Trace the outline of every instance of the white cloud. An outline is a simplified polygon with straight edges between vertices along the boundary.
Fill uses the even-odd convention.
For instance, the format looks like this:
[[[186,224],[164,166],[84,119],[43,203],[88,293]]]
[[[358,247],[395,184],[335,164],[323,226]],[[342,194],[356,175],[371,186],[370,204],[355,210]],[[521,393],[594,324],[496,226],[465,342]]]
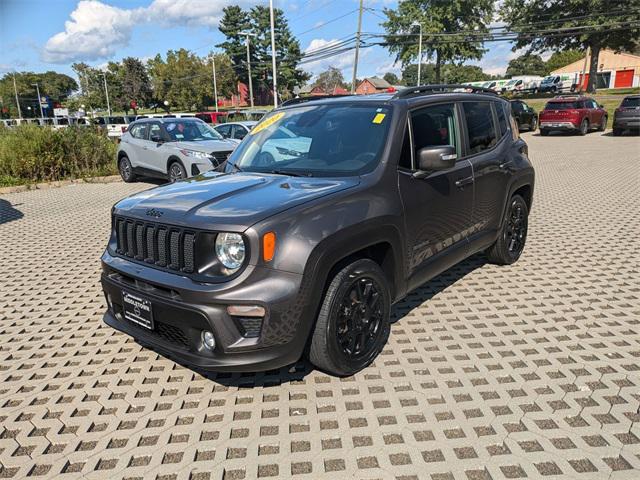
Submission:
[[[379,65],[376,69],[376,75],[381,77],[388,72],[392,72],[399,76],[401,75],[402,66],[401,62],[392,61],[385,64]]]
[[[330,67],[334,67],[343,71],[343,75],[352,69],[354,57],[354,51],[349,51],[339,55],[303,64],[302,67],[306,71],[316,75],[326,70]],[[337,39],[326,40],[322,38],[318,38],[312,40],[303,52],[307,54],[338,43]],[[363,58],[363,50],[361,50],[360,58]]]
[[[187,26],[197,26],[216,27],[220,21],[224,7],[233,4],[244,6],[255,5],[259,0],[154,0],[149,6],[131,9],[123,9],[106,4],[98,0],[81,0],[66,22],[64,31],[56,34],[47,41],[42,51],[42,60],[52,63],[67,63],[75,61],[104,59],[111,57],[121,48],[125,47],[129,44],[133,29],[140,24],[150,23],[164,27]]]
[[[65,30],[53,36],[46,42],[42,56],[45,61],[53,63],[64,63],[76,60],[92,60],[109,57],[115,53],[117,49],[127,45],[130,39],[132,30],[136,22],[136,10],[126,10],[115,7],[93,0],[84,0],[79,2],[76,8],[71,14],[71,19],[65,22]]]

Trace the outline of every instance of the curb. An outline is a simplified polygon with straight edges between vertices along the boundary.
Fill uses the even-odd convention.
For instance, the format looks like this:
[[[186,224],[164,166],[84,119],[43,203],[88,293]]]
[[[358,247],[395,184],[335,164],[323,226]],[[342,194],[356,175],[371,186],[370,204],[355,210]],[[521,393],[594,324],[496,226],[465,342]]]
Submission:
[[[118,175],[110,175],[112,176],[91,177],[75,179],[57,181],[23,185],[4,187],[0,187],[0,194],[18,193],[33,190],[41,190],[61,187],[73,184],[88,183],[97,183],[101,184],[112,183],[121,181],[121,177]]]

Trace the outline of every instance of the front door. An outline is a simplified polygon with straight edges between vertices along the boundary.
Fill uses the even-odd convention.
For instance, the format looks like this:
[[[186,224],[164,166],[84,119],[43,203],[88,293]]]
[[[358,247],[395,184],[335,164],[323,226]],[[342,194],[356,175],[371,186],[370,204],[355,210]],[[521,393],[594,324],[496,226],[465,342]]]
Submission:
[[[163,140],[166,140],[162,127],[159,122],[154,122],[149,124],[147,139],[144,150],[144,167],[155,172],[166,173],[168,159],[165,152]],[[160,142],[156,141],[159,139],[163,141]]]
[[[416,171],[417,152],[423,147],[450,145],[455,146],[460,157],[461,147],[458,116],[454,102],[420,108],[410,113],[406,130],[403,151],[399,164],[399,190],[404,204],[409,283],[409,289],[414,288],[441,271],[456,263],[466,256],[467,231],[471,223],[474,190],[472,168],[467,160],[458,160],[452,169],[433,172],[422,179],[412,176]]]

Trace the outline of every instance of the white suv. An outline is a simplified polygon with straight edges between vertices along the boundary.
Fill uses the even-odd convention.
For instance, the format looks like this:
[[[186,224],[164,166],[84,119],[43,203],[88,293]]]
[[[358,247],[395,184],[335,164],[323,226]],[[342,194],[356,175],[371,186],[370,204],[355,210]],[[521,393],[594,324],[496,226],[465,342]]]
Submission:
[[[125,182],[133,182],[138,175],[165,178],[174,181],[190,177],[215,168],[225,161],[230,153],[235,149],[236,143],[226,140],[201,120],[193,118],[147,118],[134,121],[122,136],[118,149],[117,156],[119,172]]]

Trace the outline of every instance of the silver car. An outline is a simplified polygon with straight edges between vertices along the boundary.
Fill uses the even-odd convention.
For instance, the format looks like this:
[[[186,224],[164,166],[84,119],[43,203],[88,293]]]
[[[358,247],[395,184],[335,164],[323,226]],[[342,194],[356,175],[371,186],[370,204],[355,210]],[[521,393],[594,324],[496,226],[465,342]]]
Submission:
[[[225,139],[201,120],[194,118],[147,118],[134,121],[123,135],[118,148],[117,156],[119,172],[125,182],[133,182],[138,175],[165,178],[171,182],[193,176],[215,168],[224,162],[237,144]]]
[[[237,122],[229,122],[217,125],[213,128],[222,136],[227,139],[234,140],[238,143],[243,139],[258,122],[259,121],[239,121]]]

